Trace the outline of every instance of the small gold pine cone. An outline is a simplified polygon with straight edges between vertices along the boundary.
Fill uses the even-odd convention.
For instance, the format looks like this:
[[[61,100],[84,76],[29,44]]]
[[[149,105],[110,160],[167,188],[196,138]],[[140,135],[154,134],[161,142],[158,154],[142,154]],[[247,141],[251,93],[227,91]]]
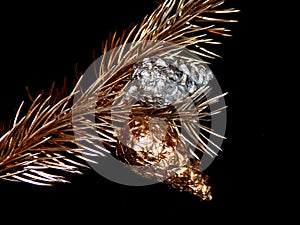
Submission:
[[[163,119],[149,116],[134,116],[128,124],[124,126],[119,130],[118,141],[116,152],[117,157],[123,162],[130,165],[134,165],[137,167],[133,167],[133,171],[144,177],[167,183],[171,187],[175,188],[181,191],[186,191],[198,196],[203,200],[211,200],[210,188],[207,184],[208,176],[205,176],[199,169],[199,160],[193,159],[191,158],[186,149],[186,144],[181,142],[179,138],[180,133],[176,126],[172,126],[172,123],[165,122]]]

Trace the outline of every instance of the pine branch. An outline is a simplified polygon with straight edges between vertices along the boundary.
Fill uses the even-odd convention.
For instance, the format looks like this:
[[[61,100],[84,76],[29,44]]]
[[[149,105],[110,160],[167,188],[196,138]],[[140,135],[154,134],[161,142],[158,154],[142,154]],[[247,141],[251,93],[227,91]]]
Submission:
[[[0,137],[0,179],[26,182],[39,185],[50,185],[55,182],[68,182],[60,171],[75,173],[80,173],[80,167],[87,167],[83,160],[90,161],[85,155],[99,156],[108,151],[96,143],[100,142],[108,146],[117,148],[116,133],[110,129],[112,127],[110,110],[118,111],[122,121],[122,110],[126,110],[126,102],[121,102],[117,105],[113,105],[120,97],[130,82],[134,63],[154,55],[164,56],[176,53],[185,48],[198,55],[208,58],[213,58],[219,56],[207,48],[205,44],[219,44],[213,39],[213,35],[229,36],[228,29],[216,26],[216,23],[235,22],[235,20],[222,19],[216,16],[237,12],[234,8],[224,9],[220,8],[224,0],[208,0],[204,1],[192,0],[167,0],[159,4],[152,14],[145,17],[141,24],[135,26],[131,29],[123,31],[120,35],[113,33],[103,45],[103,57],[98,68],[95,68],[95,82],[86,90],[80,90],[80,79],[70,95],[59,99],[50,95],[45,98],[41,95],[36,98],[25,115],[21,118],[23,102],[15,117],[12,127]],[[186,125],[185,129],[190,130],[191,138],[197,140],[201,144],[196,146],[200,151],[213,153],[215,152],[202,143],[204,137],[192,136],[199,127],[192,125]],[[200,113],[209,104],[216,102],[221,96],[205,101],[196,94],[202,94],[198,92],[192,97]],[[75,140],[73,133],[74,123],[77,129],[82,129],[82,133],[88,144],[85,145]],[[160,116],[176,122],[179,118],[167,111],[162,112],[157,111],[156,116]],[[135,114],[146,114],[156,109],[142,107],[138,105],[133,108]],[[96,114],[99,122],[95,124],[84,119],[86,114]],[[91,126],[97,127],[97,136],[91,136],[84,130]],[[194,114],[199,120],[218,112],[203,113]],[[191,117],[188,104],[182,103],[183,111]],[[200,129],[213,133],[209,128],[201,125]],[[73,103],[73,96],[79,93],[80,97]],[[181,122],[190,120],[188,116],[184,118],[180,118]],[[97,105],[96,109],[91,109],[91,105]],[[91,143],[94,147],[90,148]],[[200,91],[208,91],[204,89]]]
[[[118,46],[131,42],[133,42],[132,49],[142,41],[146,41],[148,40],[169,42],[173,44],[177,44],[184,48],[193,46],[197,48],[196,54],[209,58],[213,58],[218,55],[204,48],[203,44],[220,44],[220,42],[216,42],[211,34],[215,34],[223,36],[230,36],[230,30],[225,28],[216,26],[217,23],[238,22],[235,20],[230,20],[216,17],[218,16],[222,16],[226,14],[239,12],[233,8],[224,9],[220,8],[225,1],[223,0],[208,0],[204,1],[188,0],[181,0],[177,1],[171,0],[167,0],[162,2],[150,16],[146,15],[141,25],[136,25],[128,31],[123,31],[119,38],[115,32],[104,44],[103,53]],[[119,59],[125,56],[120,50],[119,53]]]
[[[73,90],[68,96],[64,97],[67,93],[65,80],[62,90],[55,89],[55,82],[51,87],[49,93],[42,93],[34,100],[28,90],[29,98],[33,101],[25,114],[21,118],[24,102],[20,105],[10,129],[0,137],[0,179],[12,181],[20,181],[38,185],[42,185],[49,186],[56,182],[70,182],[64,177],[67,173],[82,174],[81,169],[88,168],[86,161],[91,161],[83,156],[84,149],[79,146],[75,140],[73,132],[73,122],[76,122],[76,118],[71,116],[84,108],[83,104],[77,108],[72,106],[74,96],[80,82],[81,77]],[[79,116],[78,120],[82,119]]]

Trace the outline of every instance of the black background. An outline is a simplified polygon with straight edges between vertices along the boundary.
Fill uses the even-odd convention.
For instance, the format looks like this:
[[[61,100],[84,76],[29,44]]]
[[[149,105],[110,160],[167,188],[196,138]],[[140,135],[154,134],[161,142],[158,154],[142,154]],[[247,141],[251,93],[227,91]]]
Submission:
[[[87,223],[93,220],[100,224],[105,217],[111,221],[134,222],[158,222],[160,217],[167,220],[171,218],[196,221],[200,221],[206,217],[210,219],[227,219],[235,220],[242,215],[247,219],[258,220],[258,215],[264,215],[264,207],[268,205],[268,199],[274,197],[267,194],[268,168],[261,169],[263,151],[269,151],[268,144],[269,135],[267,129],[268,93],[264,90],[270,77],[260,65],[264,58],[263,54],[267,48],[267,39],[256,34],[265,32],[265,25],[269,21],[263,19],[264,11],[261,7],[255,7],[254,1],[242,1],[226,0],[227,6],[241,9],[240,13],[232,16],[240,22],[228,25],[232,30],[233,38],[222,38],[223,45],[211,48],[224,57],[211,61],[210,67],[216,76],[223,90],[230,93],[225,99],[228,106],[228,123],[226,137],[222,147],[224,150],[207,171],[212,186],[213,198],[212,202],[202,202],[195,196],[169,189],[163,184],[141,187],[124,186],[107,180],[93,171],[85,171],[83,176],[71,176],[71,184],[58,184],[53,187],[41,187],[18,183],[0,182],[0,216],[6,216],[12,220],[19,219],[34,222],[39,215],[46,221],[57,221],[65,219],[70,222],[81,218]],[[65,76],[71,79],[75,76],[75,67],[82,72],[93,62],[93,52],[100,56],[101,43],[111,32],[125,28],[131,23],[139,23],[145,14],[151,13],[155,6],[155,1],[137,1],[131,0],[118,2],[113,0],[94,3],[83,2],[64,5],[60,3],[48,2],[32,4],[13,4],[0,7],[6,14],[1,15],[1,48],[0,115],[1,121],[7,121],[12,118],[19,103],[26,98],[25,85],[29,86],[32,95],[36,95],[56,81],[59,85]],[[256,45],[259,41],[265,43],[258,53]]]

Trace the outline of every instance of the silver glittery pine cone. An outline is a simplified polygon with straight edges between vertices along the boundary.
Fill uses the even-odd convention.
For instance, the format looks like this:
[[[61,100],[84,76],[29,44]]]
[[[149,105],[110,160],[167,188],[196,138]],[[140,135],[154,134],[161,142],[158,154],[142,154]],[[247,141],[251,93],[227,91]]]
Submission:
[[[154,56],[145,58],[140,62],[136,63],[133,68],[134,70],[131,77],[132,81],[129,88],[126,93],[125,98],[133,98],[145,105],[150,106],[161,107],[170,105],[176,102],[181,101],[196,92],[199,88],[207,85],[209,81],[213,78],[213,74],[206,64],[200,60],[193,60],[192,58],[186,59],[182,57],[172,56],[168,56],[160,57]]]

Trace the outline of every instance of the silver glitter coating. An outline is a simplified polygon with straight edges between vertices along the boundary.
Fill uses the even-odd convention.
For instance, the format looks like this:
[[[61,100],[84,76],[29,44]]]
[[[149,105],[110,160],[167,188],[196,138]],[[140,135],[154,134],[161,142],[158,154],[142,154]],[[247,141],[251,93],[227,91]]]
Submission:
[[[209,81],[213,78],[213,74],[206,64],[199,60],[194,60],[176,57],[177,56],[169,56],[165,57],[151,57],[145,58],[140,62],[134,64],[133,68],[134,70],[131,76],[132,81],[125,94],[125,99],[133,98],[145,105],[150,106],[161,107],[170,105],[178,101],[181,101],[190,95],[191,95],[201,87],[207,85]]]

